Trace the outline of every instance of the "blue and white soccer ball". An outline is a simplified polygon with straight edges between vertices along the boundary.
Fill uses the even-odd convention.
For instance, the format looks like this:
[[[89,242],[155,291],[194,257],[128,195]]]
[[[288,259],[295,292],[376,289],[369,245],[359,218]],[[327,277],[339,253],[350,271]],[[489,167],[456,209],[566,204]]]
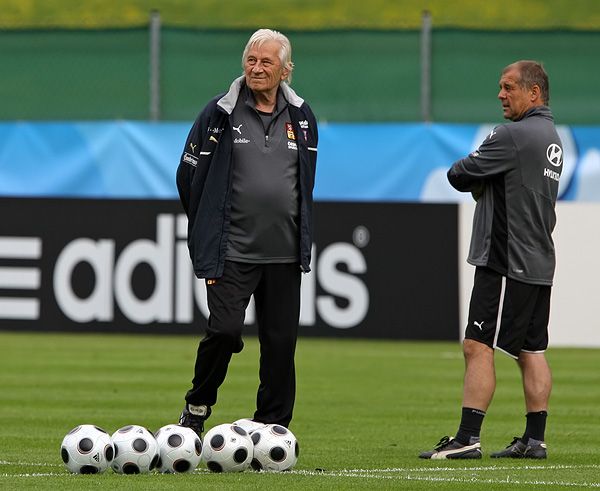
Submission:
[[[174,424],[170,424],[160,428],[154,435],[158,444],[160,457],[157,466],[158,471],[164,473],[182,473],[191,472],[196,469],[201,460],[202,442],[196,433],[190,428]]]
[[[274,424],[269,424],[252,432],[251,437],[254,444],[254,450],[251,465],[254,470],[261,471],[286,471],[291,469],[297,462],[299,455],[299,445],[297,439],[291,431],[283,426]]]
[[[68,470],[73,473],[90,474],[101,473],[105,471],[112,462],[114,455],[114,448],[109,434],[101,428],[90,424],[83,424],[74,428],[66,434],[61,444],[61,457]]]
[[[159,459],[159,455],[158,444],[152,433],[144,427],[137,425],[129,425],[121,428],[113,433],[112,438],[115,453],[111,467],[116,473],[125,474],[140,474],[147,473],[156,467]]]
[[[212,472],[240,472],[248,468],[253,457],[253,443],[247,431],[241,427],[233,424],[221,424],[210,429],[206,434],[204,438],[202,453],[202,460]]]

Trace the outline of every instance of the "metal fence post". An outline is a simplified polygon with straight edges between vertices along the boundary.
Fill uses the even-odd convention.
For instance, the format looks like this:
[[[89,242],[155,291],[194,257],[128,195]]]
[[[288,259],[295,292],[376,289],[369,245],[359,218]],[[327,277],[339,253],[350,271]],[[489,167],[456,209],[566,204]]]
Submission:
[[[150,57],[150,63],[149,86],[150,91],[149,112],[150,120],[157,121],[160,119],[160,49],[161,21],[160,14],[157,10],[153,10],[150,15],[149,37]]]
[[[431,35],[432,21],[430,12],[426,10],[422,14],[421,39],[421,110],[422,120],[426,122],[431,121]]]

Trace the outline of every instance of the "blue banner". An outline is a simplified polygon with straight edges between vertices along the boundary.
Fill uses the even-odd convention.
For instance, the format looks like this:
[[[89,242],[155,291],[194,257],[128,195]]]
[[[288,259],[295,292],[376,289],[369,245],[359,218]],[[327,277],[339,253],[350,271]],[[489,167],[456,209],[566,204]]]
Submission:
[[[19,197],[67,197],[176,199],[175,172],[191,122],[159,123],[122,121],[106,122],[18,122],[0,123],[0,195]],[[451,164],[479,146],[494,125],[403,123],[370,124],[324,123],[320,125],[320,138],[315,199],[322,201],[378,201],[455,202],[471,197],[467,194],[455,192],[447,183],[445,174]],[[559,131],[563,142],[564,164],[559,193],[560,200],[600,201],[600,126],[580,127],[559,126]]]

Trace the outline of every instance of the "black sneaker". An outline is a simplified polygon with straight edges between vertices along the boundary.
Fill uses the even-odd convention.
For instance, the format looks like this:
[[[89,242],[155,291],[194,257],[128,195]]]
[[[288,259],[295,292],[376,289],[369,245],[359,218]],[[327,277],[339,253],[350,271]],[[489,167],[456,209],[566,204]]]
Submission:
[[[471,437],[468,445],[465,445],[459,442],[452,437],[444,436],[438,443],[433,450],[422,452],[419,456],[419,458],[428,459],[480,459],[482,456],[480,441],[479,437]]]
[[[492,453],[489,457],[496,458],[519,458],[542,459],[547,459],[547,448],[545,442],[529,438],[526,444],[520,438],[515,437],[511,443],[503,450],[498,452]]]
[[[201,439],[204,431],[204,421],[211,415],[211,407],[204,405],[195,406],[187,403],[180,416],[179,423],[181,426],[188,427],[195,431]]]

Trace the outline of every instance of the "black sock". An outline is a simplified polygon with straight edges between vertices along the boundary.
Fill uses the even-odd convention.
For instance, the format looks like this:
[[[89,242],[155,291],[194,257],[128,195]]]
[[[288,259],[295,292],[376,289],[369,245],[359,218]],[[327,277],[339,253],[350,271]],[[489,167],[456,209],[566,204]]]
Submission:
[[[480,431],[484,417],[486,412],[478,409],[463,407],[462,410],[462,415],[460,425],[457,433],[455,437],[456,440],[464,445],[469,445],[471,437],[480,437]]]
[[[541,411],[537,412],[531,412],[527,413],[526,418],[527,419],[525,432],[522,438],[523,442],[527,443],[528,439],[531,438],[536,439],[534,440],[544,441],[547,412],[545,411]]]

